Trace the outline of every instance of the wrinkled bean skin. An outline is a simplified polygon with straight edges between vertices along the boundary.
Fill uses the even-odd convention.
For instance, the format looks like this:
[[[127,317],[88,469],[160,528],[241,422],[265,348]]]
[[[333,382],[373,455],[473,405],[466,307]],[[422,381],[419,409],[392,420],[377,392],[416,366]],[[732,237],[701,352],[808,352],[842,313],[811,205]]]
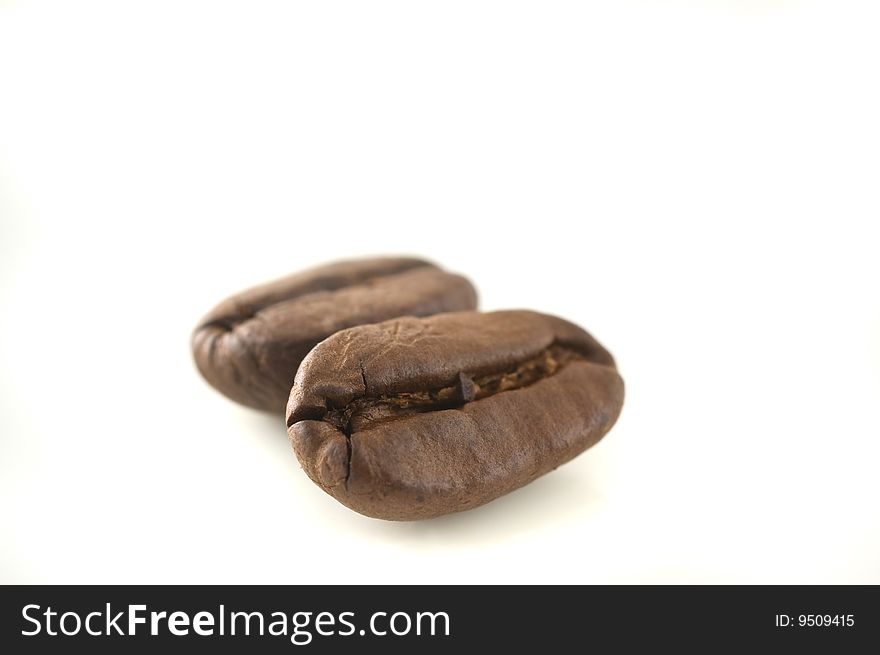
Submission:
[[[424,260],[409,258],[374,258],[338,262],[310,269],[245,291],[223,301],[201,320],[192,337],[192,350],[197,368],[210,384],[229,398],[250,407],[281,414],[284,410],[297,369],[301,361],[316,344],[339,330],[401,316],[426,316],[441,312],[475,309],[477,300],[473,286],[464,277],[446,272]]]
[[[287,407],[289,439],[303,468],[314,482],[347,507],[368,516],[390,520],[423,519],[479,506],[515,489],[565,463],[595,443],[614,425],[623,404],[624,386],[611,355],[584,330],[560,318],[528,311],[458,312],[422,318],[401,318],[341,331],[316,346],[300,365]]]

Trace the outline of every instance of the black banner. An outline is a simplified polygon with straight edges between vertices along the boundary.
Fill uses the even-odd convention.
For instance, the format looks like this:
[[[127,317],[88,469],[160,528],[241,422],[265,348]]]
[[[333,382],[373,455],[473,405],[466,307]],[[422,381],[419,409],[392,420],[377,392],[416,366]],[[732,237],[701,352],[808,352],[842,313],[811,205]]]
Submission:
[[[880,591],[874,586],[780,587],[715,586],[695,587],[511,587],[223,586],[175,587],[161,586],[11,586],[0,588],[0,643],[6,652],[61,652],[80,647],[94,653],[143,651],[182,652],[228,645],[252,652],[338,652],[367,646],[389,652],[449,652],[454,648],[488,645],[520,652],[536,649],[613,645],[615,651],[649,645],[679,649],[713,649],[719,645],[755,648],[814,648],[828,652],[849,652],[880,642]]]

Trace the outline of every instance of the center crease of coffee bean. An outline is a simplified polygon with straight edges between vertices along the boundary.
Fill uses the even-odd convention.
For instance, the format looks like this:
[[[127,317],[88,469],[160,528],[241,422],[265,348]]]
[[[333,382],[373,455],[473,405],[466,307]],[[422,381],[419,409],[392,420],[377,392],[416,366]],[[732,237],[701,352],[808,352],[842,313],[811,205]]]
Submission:
[[[295,293],[291,293],[276,297],[266,301],[236,306],[234,312],[214,320],[201,326],[202,328],[211,327],[216,327],[226,331],[232,331],[242,324],[258,318],[260,312],[275,305],[305,298],[308,296],[323,293],[330,293],[353,287],[361,286],[368,287],[376,284],[377,280],[403,274],[417,269],[431,267],[428,262],[413,262],[387,272],[379,273],[358,280],[342,279],[329,279],[313,284],[310,288],[302,289]]]
[[[502,392],[526,387],[556,374],[571,362],[589,360],[583,354],[563,345],[553,344],[536,355],[507,370],[476,376],[461,372],[453,384],[436,389],[357,398],[343,407],[329,409],[322,419],[334,426],[348,438],[356,432],[370,428],[379,424],[415,414],[461,407],[470,402],[480,400]],[[366,378],[362,365],[361,372],[366,389]]]

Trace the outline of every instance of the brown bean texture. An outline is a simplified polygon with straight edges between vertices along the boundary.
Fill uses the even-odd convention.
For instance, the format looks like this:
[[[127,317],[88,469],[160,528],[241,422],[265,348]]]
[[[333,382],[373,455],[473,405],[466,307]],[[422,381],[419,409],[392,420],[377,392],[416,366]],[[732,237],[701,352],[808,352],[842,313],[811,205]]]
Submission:
[[[475,289],[465,278],[445,271],[422,259],[384,257],[336,262],[301,272],[246,290],[223,301],[202,319],[193,334],[192,345],[195,362],[202,375],[212,386],[231,399],[254,408],[280,413],[284,410],[297,369],[303,358],[316,344],[339,330],[366,323],[372,323],[400,316],[426,316],[441,312],[474,309],[477,301]]]
[[[624,386],[611,355],[584,330],[562,319],[529,311],[473,312],[468,311],[418,318],[401,318],[341,331],[316,346],[300,365],[287,407],[289,438],[303,468],[314,482],[343,504],[367,516],[392,520],[423,519],[479,506],[521,486],[575,457],[600,439],[614,425],[623,404]]]

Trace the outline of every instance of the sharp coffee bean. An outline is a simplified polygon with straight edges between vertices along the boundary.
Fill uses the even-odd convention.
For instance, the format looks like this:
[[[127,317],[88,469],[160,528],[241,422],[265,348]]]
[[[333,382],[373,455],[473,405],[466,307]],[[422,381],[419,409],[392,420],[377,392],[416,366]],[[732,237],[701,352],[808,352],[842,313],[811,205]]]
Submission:
[[[311,479],[340,502],[365,515],[392,520],[422,519],[476,507],[511,491],[560,466],[598,441],[614,425],[623,404],[624,386],[610,354],[584,330],[560,318],[527,311],[508,311],[491,313],[457,312],[422,318],[405,317],[339,331],[316,346],[300,364],[287,407],[289,437],[302,466]]]
[[[426,261],[409,258],[376,258],[339,262],[311,269],[248,290],[226,299],[205,316],[194,332],[192,344],[195,361],[200,372],[209,383],[231,399],[248,406],[283,413],[297,369],[304,356],[319,342],[341,329],[402,316],[426,316],[442,312],[472,309],[476,307],[476,291],[464,277],[446,272]]]

